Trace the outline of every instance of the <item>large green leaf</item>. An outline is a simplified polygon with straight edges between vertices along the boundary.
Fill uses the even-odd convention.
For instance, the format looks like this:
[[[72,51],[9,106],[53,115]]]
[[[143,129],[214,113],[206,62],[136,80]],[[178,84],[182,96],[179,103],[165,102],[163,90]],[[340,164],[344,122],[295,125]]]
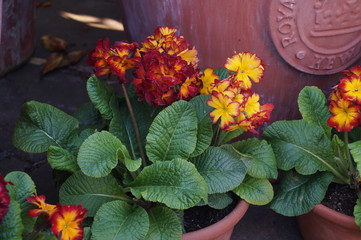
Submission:
[[[156,206],[148,210],[150,225],[148,233],[145,239],[148,240],[172,240],[181,239],[182,231],[182,225],[176,213],[170,209],[162,206]]]
[[[321,127],[303,120],[293,120],[291,121],[279,121],[272,124],[268,127],[264,133],[264,136],[267,141],[271,143],[277,160],[278,167],[283,170],[289,170],[294,167],[300,174],[304,174],[306,175],[315,173],[317,171],[325,171],[338,168],[333,160],[333,151],[331,142],[327,137]]]
[[[328,186],[331,182],[333,178],[333,174],[326,172],[319,172],[315,174],[311,175],[301,175],[293,171],[290,171],[285,173],[283,177],[279,186],[278,191],[272,202],[269,205],[269,207],[278,213],[287,216],[297,216],[309,212],[311,209],[322,201],[326,193]]]
[[[356,226],[357,224],[361,229],[361,200],[359,199],[358,199],[356,204],[354,208],[354,214]]]
[[[114,202],[105,203],[98,211],[94,218],[94,221],[91,229],[92,233],[92,240],[102,240],[106,239],[119,240],[139,240],[144,239],[149,229],[149,220],[147,212],[142,208],[138,206],[132,206],[124,202],[120,201],[112,201]]]
[[[5,180],[13,183],[13,185],[9,184],[7,187],[12,201],[15,201],[20,204],[21,215],[22,221],[24,228],[25,233],[32,232],[35,221],[35,218],[33,218],[28,215],[28,211],[33,208],[33,205],[27,202],[26,199],[36,193],[36,189],[35,185],[30,176],[23,172],[15,171],[6,175]]]
[[[22,235],[24,227],[22,223],[21,214],[21,210],[19,205],[20,204],[15,201],[12,200],[9,206],[8,212],[7,213],[3,219],[1,224],[0,225],[0,239],[7,240],[22,240]]]
[[[190,102],[195,108],[197,114],[198,124],[197,142],[196,147],[194,151],[191,155],[193,157],[197,156],[204,152],[209,146],[211,143],[213,135],[212,121],[209,115],[209,114],[212,110],[212,108],[206,104],[207,100],[211,97],[208,95],[200,95],[198,96],[193,98]]]
[[[88,176],[97,177],[102,177],[108,175],[117,165],[119,160],[123,161],[126,165],[131,171],[135,171],[137,166],[139,167],[140,160],[133,160],[137,162],[132,163],[127,150],[120,140],[110,133],[105,131],[95,133],[86,139],[80,147],[78,156],[77,160],[81,170]]]
[[[163,203],[169,207],[177,209],[185,209],[194,206],[203,199],[207,199],[207,185],[205,181],[199,173],[193,164],[185,160],[180,159],[176,159],[171,161],[163,161],[156,162],[149,166],[144,168],[142,172],[137,177],[134,182],[129,185],[133,194],[138,198],[142,197],[146,200],[150,201]]]
[[[209,147],[204,153],[199,156],[195,158],[191,159],[191,161],[196,167],[198,171],[202,176],[206,182],[208,186],[208,190],[209,194],[219,193],[223,193],[231,190],[238,186],[243,180],[245,176],[246,172],[246,168],[239,156],[236,155],[228,151],[218,147]]]
[[[62,148],[55,146],[50,146],[47,153],[47,159],[51,167],[54,169],[67,171],[74,172],[79,170],[79,167],[76,160],[76,157],[68,151]]]
[[[110,104],[111,99],[114,95],[114,93],[111,87],[103,81],[98,78],[94,75],[88,79],[87,84],[87,91],[90,99],[94,105],[99,111],[104,119],[109,120],[111,120],[113,115],[112,110]]]
[[[350,144],[349,145],[350,151],[354,160],[354,161],[356,164],[357,169],[360,174],[361,172],[361,140],[357,141]]]
[[[272,185],[270,183],[267,179],[259,179],[248,176],[246,176],[245,180],[237,187],[232,191],[235,193],[250,204],[259,205],[265,205],[269,203],[273,198],[274,194]]]
[[[103,128],[104,124],[104,122],[102,118],[100,113],[91,102],[88,102],[80,107],[73,115],[79,122],[80,128],[83,129],[89,128],[93,129],[97,129],[99,130]]]
[[[331,127],[327,123],[328,118],[331,116],[328,109],[326,105],[326,98],[322,91],[318,88],[314,86],[306,86],[300,91],[298,98],[298,103],[299,109],[302,115],[303,119],[309,122],[314,123],[319,126],[323,128],[327,136],[330,137],[331,133]]]
[[[102,204],[111,201],[119,199],[128,199],[128,197],[123,193],[122,188],[118,183],[116,179],[110,175],[101,178],[97,178],[89,177],[85,175],[79,171],[70,176],[61,187],[59,195],[60,201],[63,204],[71,205],[72,204],[83,204],[83,207],[88,209],[87,217],[94,216],[96,212]]]
[[[208,205],[213,208],[216,209],[222,209],[226,207],[233,202],[233,200],[229,195],[228,193],[219,193],[215,194],[210,194],[208,197]]]
[[[73,117],[50,105],[34,101],[31,101],[24,104],[21,110],[20,116],[16,124],[13,137],[13,142],[14,146],[26,152],[35,153],[46,152],[51,145],[62,147],[66,145],[68,138],[74,134],[78,127],[78,121]]]
[[[277,178],[278,173],[277,168],[277,164],[275,156],[272,148],[270,144],[263,140],[262,141],[255,138],[252,138],[234,143],[232,145],[234,148],[243,158],[242,158],[247,167],[247,174],[253,177],[258,178]]]
[[[160,112],[154,120],[149,130],[147,137],[146,151],[149,158],[152,162],[159,161],[165,161],[177,158],[188,158],[195,149],[197,142],[197,131],[198,129],[197,124],[198,122],[195,109],[191,103],[184,101],[177,101]]]

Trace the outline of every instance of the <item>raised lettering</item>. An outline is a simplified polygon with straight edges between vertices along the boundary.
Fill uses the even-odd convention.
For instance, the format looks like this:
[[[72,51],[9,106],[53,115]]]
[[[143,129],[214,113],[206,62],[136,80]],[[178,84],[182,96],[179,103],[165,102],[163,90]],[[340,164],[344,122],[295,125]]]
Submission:
[[[280,3],[284,6],[292,10],[294,9],[296,2],[295,0],[281,0]]]
[[[278,8],[278,12],[282,14],[281,16],[277,16],[277,21],[279,22],[283,20],[284,19],[293,19],[294,17],[292,12],[290,13],[286,13],[283,9],[279,8]]]

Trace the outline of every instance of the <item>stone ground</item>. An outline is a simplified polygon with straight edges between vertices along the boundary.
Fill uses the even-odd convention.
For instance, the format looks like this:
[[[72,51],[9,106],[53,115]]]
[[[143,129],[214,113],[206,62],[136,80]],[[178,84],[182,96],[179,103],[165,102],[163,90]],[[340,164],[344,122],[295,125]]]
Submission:
[[[27,101],[34,100],[50,104],[70,114],[88,100],[85,88],[86,81],[92,70],[85,63],[85,58],[77,64],[66,67],[44,75],[40,74],[41,66],[33,61],[29,61],[20,67],[4,76],[0,77],[0,173],[4,175],[11,171],[18,170],[25,171],[30,174],[37,186],[38,193],[47,195],[49,201],[55,203],[58,197],[56,188],[53,182],[53,174],[43,154],[26,154],[16,149],[11,142],[12,133],[22,105]],[[120,21],[120,11],[116,0],[104,0],[100,1],[94,0],[81,1],[75,0],[52,0],[53,6],[36,8],[36,48],[31,60],[45,59],[49,56],[49,52],[42,48],[40,42],[40,36],[48,34],[65,39],[69,43],[68,51],[79,50],[89,50],[95,47],[96,40],[106,37],[113,41],[126,39],[125,31],[106,30],[89,26],[84,23],[61,17],[61,11],[81,15],[87,15],[97,17],[100,23],[105,23],[112,19]],[[282,216],[265,207],[251,206],[242,221],[238,222],[231,240],[295,240],[302,239],[298,231],[295,219]]]

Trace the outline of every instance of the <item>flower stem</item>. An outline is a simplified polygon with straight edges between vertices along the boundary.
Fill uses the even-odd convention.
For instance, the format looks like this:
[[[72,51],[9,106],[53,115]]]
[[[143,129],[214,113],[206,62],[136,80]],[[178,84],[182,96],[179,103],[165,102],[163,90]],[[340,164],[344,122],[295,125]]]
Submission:
[[[349,144],[348,137],[348,132],[345,131],[344,134],[344,142],[345,150],[347,155],[347,159],[349,163],[348,166],[349,164],[349,169],[351,172],[351,174],[354,174],[355,170],[355,166],[354,166],[350,152],[348,145]]]
[[[143,165],[144,167],[147,166],[146,161],[145,155],[141,141],[140,136],[139,129],[131,103],[128,95],[127,90],[124,83],[121,84],[121,89],[126,101],[127,105],[131,118],[134,130],[136,137],[136,139],[139,149],[142,160]]]

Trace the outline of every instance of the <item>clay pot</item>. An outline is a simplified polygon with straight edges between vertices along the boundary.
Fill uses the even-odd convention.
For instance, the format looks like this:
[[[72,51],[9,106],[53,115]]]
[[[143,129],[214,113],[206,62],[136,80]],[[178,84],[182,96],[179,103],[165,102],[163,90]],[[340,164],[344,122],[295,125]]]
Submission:
[[[249,207],[249,203],[242,200],[238,204],[231,213],[218,222],[205,228],[195,231],[183,234],[182,236],[182,240],[230,240],[234,227],[242,218]]]
[[[225,1],[213,0],[144,0],[140,1],[128,0],[119,0],[122,11],[123,22],[130,41],[141,42],[149,35],[153,35],[155,27],[162,26],[169,26],[177,28],[179,34],[184,36],[197,49],[201,68],[208,67],[218,68],[224,66],[227,58],[232,56],[236,52],[252,52],[262,59],[265,66],[265,74],[260,83],[254,84],[252,90],[260,94],[262,103],[273,103],[275,107],[270,121],[296,119],[300,117],[297,105],[298,92],[305,86],[313,84],[328,93],[333,85],[337,83],[342,75],[336,73],[356,63],[361,64],[361,37],[360,30],[352,32],[350,28],[336,26],[330,26],[336,31],[324,31],[324,35],[314,34],[311,30],[319,30],[323,28],[327,19],[325,13],[337,13],[332,8],[343,9],[347,1],[340,0],[334,1],[322,1],[300,0],[291,1],[267,0],[229,0]],[[360,24],[360,18],[350,22]],[[350,18],[352,13],[345,16]]]
[[[13,0],[11,1],[0,1],[0,76],[1,76],[25,62],[33,53],[35,46],[35,31],[34,27],[35,17],[35,0]]]
[[[297,217],[297,220],[301,233],[305,240],[347,240],[361,240],[361,231],[359,227],[355,224],[355,218],[342,214],[331,209],[321,204],[319,204],[313,209],[308,213]]]

